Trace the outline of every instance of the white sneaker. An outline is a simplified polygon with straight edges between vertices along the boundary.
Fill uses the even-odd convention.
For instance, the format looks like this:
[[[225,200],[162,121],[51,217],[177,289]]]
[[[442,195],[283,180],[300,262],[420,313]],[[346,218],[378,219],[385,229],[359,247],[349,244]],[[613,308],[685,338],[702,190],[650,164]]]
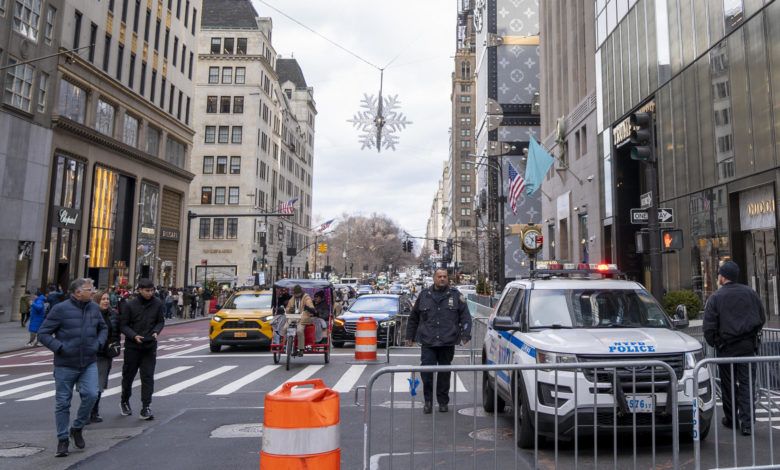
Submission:
[[[28,347],[32,347],[34,343],[33,342],[29,342],[25,345]]]

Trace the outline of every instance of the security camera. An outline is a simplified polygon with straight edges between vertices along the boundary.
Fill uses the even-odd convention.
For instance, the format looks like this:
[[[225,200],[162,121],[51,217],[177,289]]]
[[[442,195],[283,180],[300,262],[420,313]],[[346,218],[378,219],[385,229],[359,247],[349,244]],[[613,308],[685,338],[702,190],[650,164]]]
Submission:
[[[594,175],[590,175],[585,179],[589,182],[592,182],[594,178]]]

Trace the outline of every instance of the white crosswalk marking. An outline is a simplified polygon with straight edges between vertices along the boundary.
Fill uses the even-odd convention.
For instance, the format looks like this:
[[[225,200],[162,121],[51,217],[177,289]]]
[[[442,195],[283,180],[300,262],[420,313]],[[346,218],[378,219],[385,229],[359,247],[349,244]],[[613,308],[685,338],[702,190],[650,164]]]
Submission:
[[[0,382],[0,386],[3,386],[9,384],[28,380],[39,377],[46,376],[51,376],[53,372],[45,372],[43,373],[39,373],[25,376],[20,378],[8,380],[6,381]]]
[[[51,390],[46,392],[35,395],[21,399],[16,401],[34,401],[43,399],[51,397],[55,395],[56,390]],[[121,376],[121,372],[117,372],[109,375],[108,379],[110,380]]]
[[[266,365],[260,369],[249,374],[209,394],[210,395],[228,395],[238,390],[246,385],[259,379],[281,366],[279,365]]]
[[[163,378],[189,369],[194,366],[180,366],[155,374],[154,379],[158,380]],[[121,385],[104,390],[102,397],[105,397],[115,395],[121,393]],[[139,387],[141,383],[137,378],[132,385],[133,388]]]
[[[0,377],[4,377],[8,375],[9,374],[0,374]]]
[[[55,380],[48,380],[46,381],[38,382],[19,387],[18,387],[0,392],[0,397],[11,395],[31,389],[41,387],[47,385],[53,384]]]
[[[223,366],[185,381],[176,384],[154,393],[154,396],[159,397],[171,395],[179,392],[193,385],[207,380],[237,367],[234,365],[232,366]]]
[[[172,358],[179,357],[188,353],[197,351],[209,348],[208,344],[198,346],[180,351],[170,354],[162,355],[158,356],[158,359]]]
[[[341,377],[332,389],[340,393],[345,393],[351,391],[354,386],[366,367],[365,363],[360,365],[352,365]]]
[[[409,393],[410,389],[410,384],[408,379],[411,379],[411,373],[394,373],[393,390],[396,393]],[[461,380],[459,374],[454,382],[454,386],[451,385],[450,392],[469,392]],[[421,394],[422,392],[422,379],[419,373],[415,374],[416,379],[420,380],[420,384],[418,385],[417,392]],[[451,384],[452,382],[452,376],[451,378]]]
[[[322,365],[309,365],[300,372],[284,382],[294,382],[307,380],[310,377],[323,367]],[[272,392],[280,391],[284,383],[279,384]]]

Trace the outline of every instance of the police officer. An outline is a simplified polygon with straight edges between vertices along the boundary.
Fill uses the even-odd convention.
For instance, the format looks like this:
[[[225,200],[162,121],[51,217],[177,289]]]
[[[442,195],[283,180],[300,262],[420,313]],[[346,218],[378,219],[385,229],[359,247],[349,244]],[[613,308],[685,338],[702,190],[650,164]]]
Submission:
[[[758,335],[761,331],[766,319],[762,302],[756,292],[746,285],[737,283],[740,268],[732,261],[727,261],[718,269],[718,281],[722,288],[713,293],[709,298],[706,305],[703,323],[703,333],[708,344],[716,349],[718,357],[739,357],[754,356],[758,348]],[[755,388],[756,370],[755,365],[742,364],[719,364],[719,368],[724,416],[721,423],[728,428],[733,428],[733,416],[737,417],[743,435],[750,435],[752,427],[751,406],[751,397]],[[732,383],[736,400],[736,408],[732,394]]]
[[[438,269],[434,274],[434,284],[430,287],[422,290],[409,317],[406,331],[407,345],[411,346],[415,341],[421,344],[421,365],[450,365],[454,355],[455,346],[459,340],[464,344],[471,339],[471,317],[464,299],[458,290],[448,285],[448,272],[444,269]],[[448,412],[450,372],[437,373],[436,396],[440,412]],[[432,413],[433,373],[422,373],[424,396],[424,414]]]

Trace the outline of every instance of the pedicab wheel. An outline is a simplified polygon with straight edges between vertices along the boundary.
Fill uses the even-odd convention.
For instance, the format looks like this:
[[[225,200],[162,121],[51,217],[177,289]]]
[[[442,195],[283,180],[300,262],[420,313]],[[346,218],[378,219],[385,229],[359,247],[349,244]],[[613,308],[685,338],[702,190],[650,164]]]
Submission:
[[[280,361],[281,355],[282,354],[278,352],[274,352],[273,355],[274,364],[278,364]]]
[[[294,345],[294,341],[289,338],[287,338],[285,342],[286,350],[286,370],[289,370],[291,358],[293,354]]]
[[[324,354],[324,361],[327,365],[329,362],[330,356],[330,352],[331,346],[329,342],[326,346],[326,348]]]

